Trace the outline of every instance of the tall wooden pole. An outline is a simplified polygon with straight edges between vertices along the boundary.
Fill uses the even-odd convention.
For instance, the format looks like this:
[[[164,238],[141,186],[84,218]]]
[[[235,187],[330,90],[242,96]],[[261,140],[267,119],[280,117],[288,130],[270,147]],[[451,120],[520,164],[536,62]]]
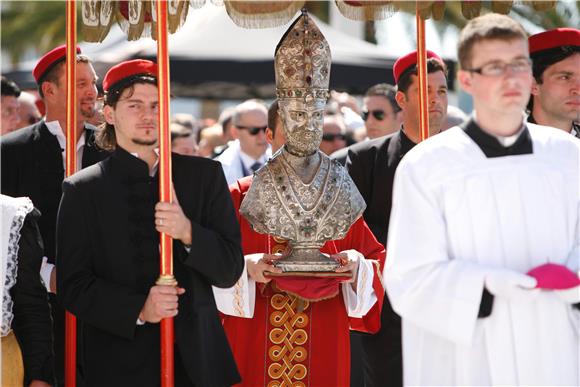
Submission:
[[[167,202],[172,202],[171,177],[172,173],[171,158],[171,145],[169,127],[169,98],[170,94],[169,71],[169,59],[167,39],[168,35],[167,20],[167,1],[156,1],[157,21],[157,48],[158,70],[159,120],[159,179],[160,201]],[[174,383],[174,329],[173,318],[165,318],[160,322],[161,340],[161,387],[173,387]],[[168,235],[162,232],[160,238],[161,245],[160,276],[157,281],[157,285],[167,285],[176,286],[177,283],[173,275],[173,249],[172,238]]]
[[[67,0],[66,5],[66,176],[70,176],[76,172],[77,162],[76,152],[77,134],[77,109],[76,86],[76,34],[77,30],[76,19],[76,0]],[[65,317],[65,383],[66,387],[76,387],[76,319],[74,315],[67,311]]]
[[[416,6],[417,43],[417,65],[419,85],[420,111],[421,140],[424,140],[429,137],[428,101],[427,84],[427,72],[425,40],[425,20],[420,16],[419,7],[419,1],[417,1]]]

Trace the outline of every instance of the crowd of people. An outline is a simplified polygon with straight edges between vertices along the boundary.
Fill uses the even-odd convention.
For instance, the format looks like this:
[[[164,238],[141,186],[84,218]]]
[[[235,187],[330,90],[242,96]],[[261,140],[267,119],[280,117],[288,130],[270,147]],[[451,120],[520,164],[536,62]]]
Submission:
[[[40,57],[32,73],[39,89],[25,92],[4,76],[1,81],[1,210],[2,386],[64,386],[65,309],[77,316],[77,384],[89,386],[159,386],[159,321],[175,317],[175,386],[280,385],[331,386],[474,385],[580,385],[580,118],[580,29],[557,28],[531,36],[512,18],[492,13],[470,20],[459,36],[457,82],[473,99],[474,111],[468,115],[448,103],[449,69],[436,52],[427,51],[427,93],[429,140],[421,141],[417,51],[400,57],[393,66],[395,86],[377,81],[359,101],[345,92],[323,90],[329,97],[325,105],[280,93],[272,103],[252,98],[224,111],[214,119],[197,119],[191,114],[175,114],[171,120],[173,202],[159,202],[157,65],[140,59],[119,63],[103,75],[96,73],[89,57],[76,50],[77,113],[76,134],[77,173],[65,179],[66,117],[65,46],[57,47]],[[367,206],[343,239],[327,242],[321,250],[342,264],[338,272],[352,271],[353,277],[341,283],[337,294],[311,302],[279,288],[267,273],[280,273],[274,262],[288,249],[288,241],[257,232],[240,213],[241,203],[273,158],[305,156],[292,151],[308,131],[319,134],[312,159],[345,168]],[[159,282],[159,232],[173,237],[175,284]],[[299,87],[300,92],[320,93],[309,81]],[[101,76],[103,95],[96,86]]]

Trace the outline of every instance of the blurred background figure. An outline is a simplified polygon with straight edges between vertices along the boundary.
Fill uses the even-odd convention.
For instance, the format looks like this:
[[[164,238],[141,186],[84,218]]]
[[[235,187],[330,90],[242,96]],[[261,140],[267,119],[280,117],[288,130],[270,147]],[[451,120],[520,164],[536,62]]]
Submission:
[[[223,145],[218,146],[213,150],[214,154],[214,158],[220,155],[231,145],[234,140],[232,132],[232,128],[233,124],[232,119],[234,114],[235,106],[226,108],[222,111],[218,119],[218,124],[222,127]]]
[[[1,107],[0,136],[11,132],[17,129],[20,120],[19,113],[19,103],[18,98],[21,93],[20,88],[12,81],[2,76],[1,79]]]
[[[447,112],[446,120],[441,128],[441,132],[455,126],[461,125],[463,123],[468,120],[469,117],[458,107],[452,105],[448,105]]]
[[[340,114],[336,115],[325,115],[324,120],[322,141],[320,145],[320,150],[324,153],[329,156],[334,152],[347,146],[345,132],[346,131],[344,121]]]
[[[185,113],[178,113],[173,115],[171,121],[172,123],[176,123],[184,126],[190,129],[195,136],[197,136],[197,133],[199,129],[199,124],[198,126],[196,118],[194,115]]]
[[[227,149],[215,159],[221,162],[227,182],[231,184],[240,178],[252,174],[260,168],[267,160],[271,153],[266,137],[265,131],[267,127],[267,108],[261,101],[255,100],[248,100],[235,107],[234,113],[232,119],[232,136],[235,140],[229,143]]]
[[[171,138],[172,152],[183,155],[194,156],[198,155],[198,147],[194,133],[193,128],[176,122],[170,123]]]
[[[222,126],[218,124],[214,124],[214,125],[203,128],[202,127],[198,133],[197,141],[198,145],[198,156],[212,158],[216,156],[215,149],[224,145],[223,132]]]
[[[373,86],[368,89],[363,100],[363,107],[361,116],[365,123],[367,138],[372,139],[393,133],[399,130],[402,122],[402,114],[400,114],[401,109],[397,103],[395,97],[397,89],[393,86],[385,83],[381,83]]]
[[[37,98],[34,94],[27,92],[23,91],[18,98],[19,106],[19,114],[20,120],[17,126],[17,128],[25,127],[36,123],[42,119],[41,114],[37,107],[36,102]]]
[[[345,92],[339,92],[332,90],[331,95],[327,104],[327,112],[334,114],[339,114],[342,118],[344,123],[345,129],[346,145],[349,146],[357,142],[365,137],[364,121],[362,119],[360,115],[361,112],[359,104],[356,98]],[[363,135],[362,137],[357,134],[362,131]]]

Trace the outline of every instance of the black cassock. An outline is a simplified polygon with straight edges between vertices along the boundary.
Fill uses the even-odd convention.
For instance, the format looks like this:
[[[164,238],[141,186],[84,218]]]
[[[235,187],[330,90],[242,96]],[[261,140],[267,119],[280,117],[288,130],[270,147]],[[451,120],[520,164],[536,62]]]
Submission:
[[[14,197],[28,196],[41,214],[38,222],[44,245],[44,255],[48,258],[48,262],[54,264],[56,248],[55,237],[57,211],[62,193],[62,184],[64,177],[64,169],[61,149],[57,139],[48,129],[44,120],[33,125],[23,128],[0,137],[1,179],[0,189],[2,194]],[[58,303],[54,294],[49,294],[53,321],[56,376],[59,384],[64,384],[64,310]],[[92,165],[107,157],[108,153],[97,148],[94,141],[96,131],[85,128],[85,145],[83,150],[82,167]]]
[[[367,204],[363,217],[379,242],[386,245],[392,200],[393,183],[396,169],[404,155],[415,145],[401,130],[396,133],[353,145],[349,149],[346,167],[349,173]],[[381,330],[374,335],[357,332],[351,332],[351,339],[353,351],[351,358],[352,367],[351,380],[353,385],[360,385],[361,369],[364,374],[364,381],[366,386],[402,386],[402,361],[401,322],[400,318],[393,310],[387,297],[385,297],[381,317]],[[363,353],[356,354],[357,348]]]
[[[78,362],[80,385],[99,386],[158,386],[160,378],[159,324],[137,325],[137,319],[149,291],[159,275],[159,237],[154,224],[154,207],[158,200],[158,176],[150,177],[147,163],[119,148],[109,158],[65,180],[57,225],[58,295],[65,307],[76,315],[80,322]],[[192,224],[192,244],[189,254],[180,242],[174,240],[174,272],[179,285],[187,290],[179,299],[179,314],[175,317],[176,385],[217,386],[231,385],[239,381],[239,376],[218,315],[211,286],[232,287],[242,273],[243,265],[239,228],[220,163],[207,159],[172,154],[173,181],[180,205]]]

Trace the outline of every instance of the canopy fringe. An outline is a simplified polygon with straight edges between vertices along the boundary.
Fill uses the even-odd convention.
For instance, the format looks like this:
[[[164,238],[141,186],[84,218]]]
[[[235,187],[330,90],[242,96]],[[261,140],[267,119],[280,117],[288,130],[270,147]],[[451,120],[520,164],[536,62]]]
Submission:
[[[260,0],[248,1],[227,0],[223,1],[227,12],[231,20],[238,26],[244,28],[268,28],[281,26],[289,22],[299,9],[300,10],[304,5],[305,1],[287,1],[281,2]]]

